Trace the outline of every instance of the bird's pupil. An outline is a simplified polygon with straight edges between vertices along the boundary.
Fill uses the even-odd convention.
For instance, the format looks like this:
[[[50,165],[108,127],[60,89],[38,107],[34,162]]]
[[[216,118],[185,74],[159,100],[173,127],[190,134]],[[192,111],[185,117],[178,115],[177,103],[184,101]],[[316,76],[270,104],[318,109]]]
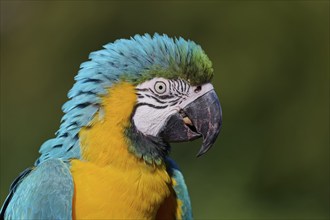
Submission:
[[[159,89],[162,90],[163,88],[162,84],[161,86],[160,84]]]

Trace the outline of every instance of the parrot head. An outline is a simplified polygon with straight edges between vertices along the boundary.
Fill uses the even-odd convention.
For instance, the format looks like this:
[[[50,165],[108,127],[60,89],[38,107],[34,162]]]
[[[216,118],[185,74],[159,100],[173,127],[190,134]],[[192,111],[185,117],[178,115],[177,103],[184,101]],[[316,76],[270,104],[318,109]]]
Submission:
[[[134,113],[132,117],[132,122],[136,127],[137,130],[147,136],[162,138],[166,143],[190,141],[202,137],[204,142],[197,155],[199,156],[207,152],[215,141],[220,131],[221,125],[221,106],[213,87],[208,81],[197,85],[192,85],[189,81],[180,78],[172,79],[160,78],[156,77],[151,80],[142,83],[136,86],[138,98]]]
[[[222,115],[220,103],[211,81],[213,74],[212,63],[200,46],[191,41],[180,38],[171,38],[166,35],[156,35],[152,36],[147,35],[136,35],[130,39],[121,39],[109,44],[105,45],[104,49],[90,53],[90,60],[81,64],[81,69],[75,78],[76,82],[68,94],[70,100],[65,103],[62,108],[65,114],[62,119],[61,126],[57,133],[57,137],[44,143],[40,150],[42,154],[37,163],[45,159],[50,155],[65,158],[80,157],[81,152],[79,133],[82,128],[91,127],[95,120],[95,115],[102,119],[104,105],[103,98],[110,94],[108,90],[123,82],[129,83],[134,89],[135,102],[130,113],[129,122],[125,125],[124,133],[129,143],[129,151],[149,162],[158,162],[168,155],[171,142],[178,142],[191,141],[198,138],[203,138],[203,142],[197,156],[202,155],[208,151],[214,143],[221,129]]]

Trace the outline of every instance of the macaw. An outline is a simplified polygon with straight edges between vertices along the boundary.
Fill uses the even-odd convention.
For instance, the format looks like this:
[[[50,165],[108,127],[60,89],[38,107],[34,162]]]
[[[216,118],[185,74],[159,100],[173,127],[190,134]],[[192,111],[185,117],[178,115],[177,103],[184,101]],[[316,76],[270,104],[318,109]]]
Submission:
[[[200,46],[192,41],[181,38],[171,38],[166,35],[156,34],[135,35],[129,39],[121,39],[103,46],[101,50],[90,53],[88,61],[82,63],[72,88],[68,93],[69,100],[61,107],[64,113],[59,130],[55,133],[55,137],[42,144],[39,151],[41,155],[36,161],[33,167],[27,169],[18,176],[11,185],[9,193],[1,209],[1,218],[8,219],[193,219],[192,210],[188,192],[183,176],[175,162],[169,157],[170,143],[189,141],[202,137],[203,142],[197,156],[204,155],[214,143],[221,129],[222,115],[220,103],[211,81],[213,74],[212,63]]]

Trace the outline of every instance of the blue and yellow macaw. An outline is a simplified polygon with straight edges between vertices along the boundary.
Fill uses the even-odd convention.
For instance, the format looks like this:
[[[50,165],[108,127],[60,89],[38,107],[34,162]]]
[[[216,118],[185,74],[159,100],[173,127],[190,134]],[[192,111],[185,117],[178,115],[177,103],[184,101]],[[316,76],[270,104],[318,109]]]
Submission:
[[[197,156],[204,154],[213,144],[220,131],[222,114],[219,100],[210,81],[213,75],[213,71],[211,62],[200,46],[191,41],[156,34],[152,36],[146,34],[142,36],[137,35],[130,39],[122,39],[106,45],[104,49],[90,53],[90,60],[81,64],[80,70],[75,78],[76,82],[68,94],[69,100],[62,107],[64,114],[56,137],[45,142],[40,149],[40,155],[33,167],[25,170],[11,185],[10,192],[1,209],[1,217],[5,219],[192,219],[192,210],[187,188],[182,174],[169,155],[170,147],[169,143],[187,141],[202,137],[204,142]]]

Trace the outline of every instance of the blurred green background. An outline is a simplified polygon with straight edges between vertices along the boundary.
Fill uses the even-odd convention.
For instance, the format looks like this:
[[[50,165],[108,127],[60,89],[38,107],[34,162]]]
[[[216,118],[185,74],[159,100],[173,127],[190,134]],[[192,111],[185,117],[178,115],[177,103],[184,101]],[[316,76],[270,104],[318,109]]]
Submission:
[[[190,191],[195,219],[329,219],[329,1],[247,1],[162,2],[60,1],[47,2],[37,1],[1,1],[1,189],[1,205],[8,192],[9,185],[18,174],[33,163],[38,156],[39,146],[47,139],[53,137],[62,115],[61,106],[67,99],[66,94],[72,85],[80,63],[87,60],[89,52],[101,49],[102,45],[120,38],[128,38],[132,35],[157,32],[191,39],[200,44],[213,62],[215,72],[214,83],[223,108],[223,130],[212,150],[201,158],[195,159],[201,141],[173,145],[172,154],[182,169]]]

